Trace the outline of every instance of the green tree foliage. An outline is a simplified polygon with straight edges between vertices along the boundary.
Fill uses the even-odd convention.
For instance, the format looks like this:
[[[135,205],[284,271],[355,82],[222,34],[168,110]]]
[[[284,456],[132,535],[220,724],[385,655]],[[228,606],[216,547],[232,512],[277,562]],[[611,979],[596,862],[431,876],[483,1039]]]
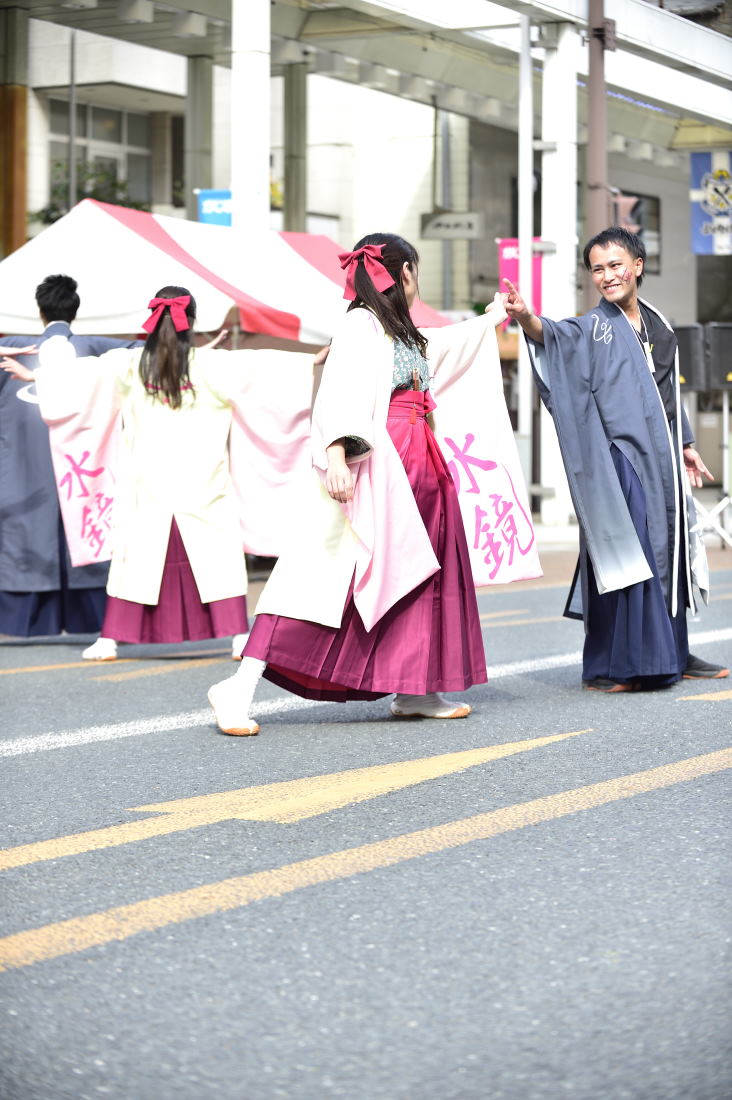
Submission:
[[[127,182],[118,180],[115,172],[102,168],[89,167],[83,162],[78,162],[77,170],[76,202],[88,198],[145,211],[150,209],[150,205],[130,198]],[[69,211],[68,163],[61,160],[52,161],[50,197],[48,204],[39,210],[29,214],[29,220],[49,226]]]

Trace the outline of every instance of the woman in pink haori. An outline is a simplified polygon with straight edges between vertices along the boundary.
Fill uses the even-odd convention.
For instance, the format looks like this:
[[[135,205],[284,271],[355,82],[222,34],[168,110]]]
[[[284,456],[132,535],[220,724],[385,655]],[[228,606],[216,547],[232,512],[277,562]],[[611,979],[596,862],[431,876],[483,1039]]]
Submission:
[[[409,311],[417,293],[417,252],[399,236],[378,233],[364,237],[340,262],[347,272],[346,297],[352,301],[332,342],[314,407],[311,439],[314,470],[290,519],[291,539],[260,596],[255,619],[237,674],[212,686],[208,696],[223,734],[255,735],[260,729],[249,709],[260,676],[308,699],[343,701],[395,695],[390,710],[396,717],[464,718],[471,706],[442,695],[487,681],[486,663],[471,565],[458,498],[451,473],[426,418],[435,405],[430,395],[431,376],[442,370],[466,371],[484,339],[495,341],[495,320],[485,316],[431,332],[429,339],[415,327]]]
[[[68,341],[47,341],[41,349],[41,366],[35,373],[41,412],[49,427],[55,464],[74,457],[73,482],[58,464],[56,473],[70,546],[86,539],[82,551],[111,544],[108,596],[101,637],[82,654],[86,659],[114,660],[118,643],[169,643],[233,636],[232,655],[239,659],[248,629],[246,597],[247,583],[241,500],[233,470],[233,451],[247,480],[254,478],[259,443],[235,443],[236,425],[252,387],[250,361],[266,368],[272,355],[281,359],[286,353],[262,351],[231,352],[192,345],[192,330],[196,313],[195,300],[184,287],[166,286],[148,303],[152,312],[144,326],[149,334],[143,348],[114,350],[94,359],[76,358]],[[311,356],[291,355],[293,372],[312,365]]]

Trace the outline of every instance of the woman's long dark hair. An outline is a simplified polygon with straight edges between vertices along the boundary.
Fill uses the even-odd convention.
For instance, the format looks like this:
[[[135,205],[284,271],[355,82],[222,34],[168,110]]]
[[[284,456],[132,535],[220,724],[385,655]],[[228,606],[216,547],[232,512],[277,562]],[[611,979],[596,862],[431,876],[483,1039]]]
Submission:
[[[155,328],[146,339],[140,362],[139,372],[142,383],[152,397],[169,404],[172,409],[179,409],[182,403],[182,391],[193,391],[189,376],[189,365],[193,325],[196,317],[196,303],[188,290],[178,286],[166,286],[157,292],[155,297],[166,299],[189,296],[190,301],[185,310],[190,328],[176,332],[168,307],[164,309]]]
[[[426,354],[427,340],[416,327],[411,317],[401,277],[405,261],[416,280],[419,258],[416,249],[408,242],[399,236],[389,233],[377,233],[365,236],[354,245],[353,252],[366,245],[382,245],[381,261],[394,280],[394,285],[381,293],[377,290],[365,268],[363,258],[358,259],[354,280],[356,298],[349,306],[349,310],[365,306],[375,314],[389,336],[419,350],[422,355]]]

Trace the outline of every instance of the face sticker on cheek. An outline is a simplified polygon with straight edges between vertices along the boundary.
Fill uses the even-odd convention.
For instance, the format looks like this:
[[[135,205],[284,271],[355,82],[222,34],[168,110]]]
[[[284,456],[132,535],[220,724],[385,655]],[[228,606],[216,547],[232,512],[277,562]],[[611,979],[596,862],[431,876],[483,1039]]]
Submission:
[[[632,280],[632,273],[625,267],[620,274],[620,277],[623,282],[627,284]]]

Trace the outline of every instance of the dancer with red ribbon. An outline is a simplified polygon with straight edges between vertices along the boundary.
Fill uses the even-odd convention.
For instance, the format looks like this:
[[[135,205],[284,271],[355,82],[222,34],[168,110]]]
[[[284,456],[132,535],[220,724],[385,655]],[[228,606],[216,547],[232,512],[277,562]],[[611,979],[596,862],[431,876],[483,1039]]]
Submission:
[[[196,302],[185,288],[167,285],[148,303],[152,313],[142,326],[149,335],[142,349],[110,351],[96,359],[77,359],[68,341],[46,341],[35,378],[43,418],[52,425],[80,414],[87,424],[114,424],[122,413],[122,430],[116,457],[110,454],[109,466],[114,465],[115,482],[106,494],[100,450],[76,467],[75,478],[86,496],[85,522],[90,538],[102,538],[106,525],[112,529],[112,552],[106,608],[100,638],[82,654],[88,660],[114,660],[118,643],[168,643],[233,636],[236,656],[241,652],[248,626],[246,601],[247,577],[238,506],[229,470],[228,440],[233,416],[231,394],[238,373],[227,368],[228,353],[214,353],[192,346],[192,330],[196,313]]]
[[[187,294],[170,299],[163,297],[154,297],[148,304],[148,308],[153,311],[151,315],[142,325],[143,329],[151,334],[156,330],[166,308],[170,310],[170,316],[176,332],[185,331],[191,327],[186,311],[191,301],[191,296]]]
[[[363,268],[378,292],[382,293],[395,285],[395,281],[386,268],[381,259],[384,245],[365,245],[353,251],[339,254],[338,258],[342,269],[346,270],[346,285],[343,298],[354,302],[358,296],[355,284],[356,274],[359,268],[359,261],[363,261]]]
[[[495,317],[479,317],[426,335],[416,328],[409,312],[417,293],[418,256],[412,245],[392,233],[368,235],[339,260],[347,275],[344,297],[351,303],[333,339],[313,411],[312,444],[314,470],[300,495],[302,514],[291,519],[297,537],[280,557],[258,603],[255,622],[237,675],[212,686],[208,695],[222,733],[254,735],[260,728],[249,712],[260,675],[302,697],[327,700],[375,699],[394,693],[390,711],[395,717],[464,718],[472,707],[442,695],[487,681],[486,664],[469,553],[454,481],[426,417],[436,405],[429,394],[433,373],[460,375],[481,358],[478,351],[495,340]]]

